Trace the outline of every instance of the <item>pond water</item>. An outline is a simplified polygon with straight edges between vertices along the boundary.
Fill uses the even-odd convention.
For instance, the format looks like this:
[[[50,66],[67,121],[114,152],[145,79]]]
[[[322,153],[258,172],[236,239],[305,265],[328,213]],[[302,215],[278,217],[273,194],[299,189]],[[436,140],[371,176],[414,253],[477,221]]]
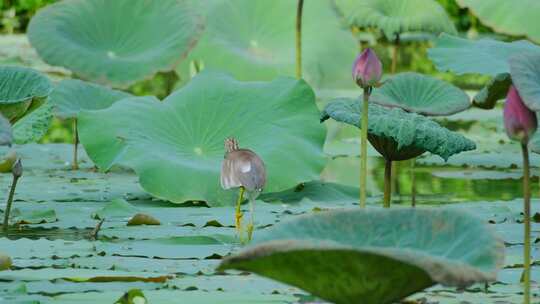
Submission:
[[[94,171],[88,158],[82,154],[80,171],[69,171],[71,145],[31,145],[17,147],[24,161],[25,172],[17,190],[14,217],[22,224],[0,239],[0,250],[12,256],[15,266],[13,270],[0,272],[0,302],[13,303],[32,301],[43,303],[112,303],[128,288],[140,288],[155,303],[207,303],[218,300],[233,303],[306,303],[316,301],[298,289],[260,277],[243,273],[221,274],[214,270],[222,257],[240,248],[235,236],[233,207],[208,208],[203,204],[175,205],[153,199],[140,188],[137,177],[128,170],[116,169],[106,174]],[[499,111],[490,111],[488,115],[473,110],[439,121],[446,126],[464,134],[477,142],[477,150],[454,156],[446,164],[438,157],[426,155],[417,159],[414,168],[417,205],[423,207],[441,205],[468,210],[492,225],[507,245],[505,267],[500,273],[498,281],[486,286],[478,285],[462,290],[437,286],[409,298],[425,300],[429,303],[519,303],[521,290],[519,282],[522,268],[522,246],[523,242],[521,206],[522,191],[519,147],[506,139]],[[281,193],[260,196],[271,203],[257,201],[255,239],[259,231],[295,215],[334,208],[358,208],[359,144],[357,129],[329,122],[325,151],[330,157],[319,182],[312,182]],[[392,204],[406,207],[411,203],[412,171],[411,161],[397,162]],[[384,161],[370,148],[368,188],[370,207],[377,208],[381,205]],[[533,257],[532,281],[540,281],[540,225],[537,221],[532,227]],[[127,219],[136,213],[150,214],[161,221],[161,226],[126,226]],[[540,213],[538,170],[540,157],[533,155],[533,212]],[[98,241],[90,241],[89,236],[101,217],[107,218],[100,230]],[[9,189],[10,175],[0,175],[0,189]],[[533,291],[538,301],[539,284],[533,283]],[[0,194],[0,209],[4,209],[5,193]]]

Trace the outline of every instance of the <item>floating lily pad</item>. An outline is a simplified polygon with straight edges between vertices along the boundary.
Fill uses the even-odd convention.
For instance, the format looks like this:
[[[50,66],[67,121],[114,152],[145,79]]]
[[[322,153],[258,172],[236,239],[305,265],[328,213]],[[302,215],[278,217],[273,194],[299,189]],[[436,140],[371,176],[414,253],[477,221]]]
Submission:
[[[496,75],[474,96],[473,101],[473,105],[480,108],[485,109],[491,109],[495,107],[497,101],[505,98],[508,92],[509,88],[512,83],[512,79],[509,73],[503,73]]]
[[[121,91],[109,89],[107,87],[79,80],[69,79],[60,82],[55,88],[50,97],[50,101],[55,107],[55,113],[62,118],[70,118],[77,117],[80,112],[84,110],[95,110],[107,108],[117,101],[124,98],[132,97],[132,95]]]
[[[540,2],[533,0],[523,0],[516,2],[501,0],[492,0],[488,1],[480,0],[457,0],[458,4],[462,7],[466,7],[486,25],[490,27],[497,32],[513,35],[520,36],[524,35],[536,42],[540,42],[540,21],[538,18],[538,13],[540,10]]]
[[[517,55],[510,59],[510,64],[512,79],[519,92],[519,94],[528,108],[534,111],[540,111],[540,52],[536,54],[527,54]]]
[[[441,157],[446,160],[451,156],[457,153],[470,150],[474,150],[476,147],[475,143],[456,132],[452,132],[426,117],[413,113],[408,113],[401,109],[397,108],[388,108],[375,104],[369,103],[368,135],[389,139],[395,143],[397,151],[402,150],[410,150],[411,154],[409,158],[417,156],[423,152],[428,151]],[[359,127],[361,119],[361,105],[358,99],[354,99],[342,98],[334,100],[327,105],[323,111],[321,120],[323,121],[329,118]],[[409,159],[400,156],[401,159],[392,159],[396,160]],[[383,151],[377,149],[380,153]]]
[[[412,0],[408,1],[394,0],[336,0],[336,6],[349,24],[360,27],[373,27],[382,30],[387,38],[394,39],[395,34],[400,34],[404,32],[426,32],[437,33],[445,32],[453,34],[457,31],[443,7],[433,0]]]
[[[428,50],[428,56],[434,63],[437,69],[441,71],[451,71],[457,74],[476,73],[494,76],[503,73],[509,73],[510,69],[508,61],[511,56],[518,54],[531,52],[536,53],[540,53],[540,47],[526,40],[515,41],[510,43],[490,39],[470,40],[449,35],[443,33],[435,42],[435,47]]]
[[[280,78],[272,82],[239,82],[224,74],[203,71],[186,86],[171,95],[161,102],[145,99],[119,101],[108,109],[84,112],[79,117],[80,138],[88,154],[100,168],[105,169],[113,163],[133,168],[139,176],[142,187],[156,197],[178,203],[193,200],[206,201],[211,205],[234,204],[235,191],[224,191],[219,184],[219,175],[224,153],[223,142],[226,137],[235,136],[242,147],[251,149],[261,156],[267,168],[268,176],[265,191],[272,192],[284,190],[301,182],[317,179],[325,162],[322,150],[325,134],[324,127],[316,122],[319,115],[313,91],[304,81],[287,78]],[[119,147],[119,154],[110,153],[113,146]],[[279,141],[275,139],[268,134],[278,135]]]
[[[296,286],[333,303],[393,303],[413,293],[438,283],[444,285],[464,287],[474,283],[496,280],[496,271],[502,266],[504,245],[485,224],[468,214],[454,210],[427,210],[401,209],[397,210],[352,210],[328,212],[296,218],[257,235],[255,245],[224,260],[219,267],[220,270],[233,269],[248,271]]]
[[[138,209],[126,201],[122,199],[114,199],[100,210],[93,215],[94,218],[99,219],[122,218],[128,218],[137,213]]]
[[[2,89],[0,92],[0,113],[12,123],[14,123],[25,115],[43,104],[52,90],[52,85],[47,77],[34,70],[27,68],[11,66],[0,66],[0,86]]]
[[[52,110],[52,106],[48,101],[47,103],[24,117],[15,123],[13,127],[13,132],[15,143],[20,144],[24,144],[32,142],[36,142],[40,140],[48,131],[52,121],[53,115]]]
[[[118,87],[124,87],[153,75],[157,72],[172,70],[196,43],[202,30],[202,19],[194,10],[190,1],[165,0],[161,1],[129,0],[108,1],[92,0],[75,0],[54,3],[40,10],[31,20],[28,30],[28,36],[31,43],[46,62],[52,65],[66,67],[81,78]]]
[[[295,37],[296,1],[283,0],[261,1],[244,0],[226,1],[200,1],[207,16],[206,30],[197,46],[188,58],[207,68],[227,71],[240,80],[260,80],[269,81],[279,76],[295,76]],[[303,7],[302,28],[302,53],[303,77],[314,88],[332,88],[355,87],[349,71],[358,49],[357,44],[350,31],[342,27],[341,21],[332,9],[331,1],[312,1]],[[187,71],[187,63],[182,67]],[[325,26],[320,26],[323,19]],[[187,72],[180,72],[183,76]]]
[[[18,224],[38,224],[49,223],[58,221],[57,215],[54,209],[38,210],[27,212],[22,212],[18,209],[14,209],[12,216],[12,221]]]
[[[11,145],[13,140],[12,128],[10,123],[1,113],[0,116],[0,146]]]
[[[407,111],[421,114],[429,116],[441,116],[454,114],[469,108],[471,104],[468,95],[460,89],[444,81],[428,76],[416,73],[408,72],[410,73],[401,73],[394,76],[387,80],[381,88],[375,89],[370,98],[370,102],[376,103],[385,106],[402,108]]]

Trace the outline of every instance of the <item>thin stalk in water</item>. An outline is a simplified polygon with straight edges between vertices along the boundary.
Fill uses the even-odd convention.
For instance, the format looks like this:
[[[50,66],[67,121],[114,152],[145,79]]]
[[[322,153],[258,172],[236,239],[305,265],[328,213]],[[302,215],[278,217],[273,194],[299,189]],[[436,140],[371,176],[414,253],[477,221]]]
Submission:
[[[530,239],[530,199],[531,195],[530,186],[530,180],[529,157],[528,148],[526,143],[522,143],[523,167],[523,184],[524,206],[524,272],[523,276],[524,292],[524,304],[530,304],[530,266],[531,262],[530,255],[531,246]]]
[[[20,159],[18,159],[15,163],[12,168],[12,172],[13,178],[11,186],[6,205],[6,208],[4,214],[3,228],[3,232],[6,233],[8,232],[9,222],[9,218],[12,205],[15,191],[17,183],[19,179],[22,175],[22,165]]]
[[[413,158],[411,161],[411,202],[411,206],[414,207],[416,206],[416,193],[415,174],[415,166],[416,158]]]
[[[361,128],[361,161],[360,166],[361,170],[360,175],[360,207],[365,208],[366,204],[366,200],[367,186],[366,188],[367,180],[367,145],[368,123],[368,107],[369,97],[371,93],[371,87],[367,86],[364,89],[362,109]]]
[[[396,73],[398,59],[400,42],[400,37],[399,33],[396,33],[396,37],[394,41],[394,45],[392,57],[391,69],[391,73],[394,74]]]
[[[73,151],[72,168],[73,170],[77,170],[79,169],[78,162],[78,150],[79,138],[78,133],[77,118],[74,118],[73,121],[73,125],[74,147]]]
[[[384,208],[388,208],[390,207],[391,197],[391,187],[392,167],[392,161],[390,160],[385,160],[384,182],[384,189],[383,206]]]
[[[301,80],[302,76],[302,22],[303,0],[298,0],[296,20],[296,78]]]
[[[391,73],[395,75],[397,68],[398,57],[399,53],[400,37],[399,33],[396,33],[396,37],[394,41],[394,45],[393,49],[391,67]],[[399,184],[397,170],[397,163],[393,161],[393,170],[394,174],[393,178],[391,182],[393,190],[396,194],[400,192],[399,188]]]

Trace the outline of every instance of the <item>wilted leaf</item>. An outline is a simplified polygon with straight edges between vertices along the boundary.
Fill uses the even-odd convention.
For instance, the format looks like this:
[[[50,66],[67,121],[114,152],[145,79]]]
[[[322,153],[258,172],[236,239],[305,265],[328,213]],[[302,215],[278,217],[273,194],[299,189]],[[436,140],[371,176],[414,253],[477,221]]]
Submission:
[[[8,256],[1,253],[0,254],[0,271],[5,270],[10,268],[12,264],[11,258]]]
[[[317,179],[325,162],[322,150],[325,133],[324,127],[316,122],[319,115],[313,92],[305,82],[287,78],[280,78],[272,82],[241,82],[221,73],[202,72],[186,86],[171,95],[161,102],[146,98],[135,100],[125,99],[104,110],[83,112],[79,117],[80,138],[89,156],[102,169],[108,169],[111,164],[120,164],[134,169],[139,176],[141,185],[145,190],[156,197],[178,203],[195,200],[208,202],[212,206],[234,204],[235,191],[224,191],[219,184],[219,176],[224,153],[223,143],[226,138],[232,136],[237,138],[241,147],[252,149],[264,160],[268,174],[265,191],[272,192],[284,190],[301,182]]]
[[[382,87],[374,90],[370,98],[370,102],[376,103],[384,106],[401,108],[407,111],[421,114],[429,116],[442,116],[454,114],[469,108],[471,104],[468,95],[460,89],[444,81],[428,76],[416,73],[409,72],[395,75],[388,79]]]
[[[28,36],[31,43],[46,62],[52,65],[65,67],[82,78],[119,87],[123,87],[153,75],[158,71],[171,70],[189,51],[196,43],[202,29],[202,19],[194,12],[191,1],[164,0],[160,1],[130,0],[102,1],[98,0],[75,0],[54,3],[40,10],[31,20],[28,30]]]
[[[256,235],[256,244],[235,255],[226,258],[219,266],[220,270],[233,269],[249,271],[301,288],[326,300],[336,303],[393,303],[413,293],[438,283],[444,285],[464,287],[477,282],[493,281],[503,262],[503,244],[485,224],[468,214],[454,210],[395,209],[391,210],[349,210],[320,213],[301,217],[276,226],[268,231]]]
[[[161,225],[160,221],[155,218],[151,216],[146,214],[139,213],[135,215],[128,221],[127,226],[148,225]]]

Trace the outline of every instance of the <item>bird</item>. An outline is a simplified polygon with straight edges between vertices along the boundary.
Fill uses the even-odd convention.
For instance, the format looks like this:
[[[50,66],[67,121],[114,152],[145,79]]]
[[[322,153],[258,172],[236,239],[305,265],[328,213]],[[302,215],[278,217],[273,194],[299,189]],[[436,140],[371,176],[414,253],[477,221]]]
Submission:
[[[262,159],[254,152],[248,149],[240,148],[237,140],[233,136],[225,139],[224,143],[225,151],[224,159],[222,163],[220,179],[222,188],[226,190],[235,188],[239,188],[239,195],[236,203],[235,222],[235,226],[240,237],[242,240],[242,234],[241,221],[243,214],[240,207],[243,200],[244,192],[247,192],[250,208],[250,222],[247,228],[248,240],[251,240],[254,226],[254,209],[253,202],[263,190],[266,183],[266,168]]]

